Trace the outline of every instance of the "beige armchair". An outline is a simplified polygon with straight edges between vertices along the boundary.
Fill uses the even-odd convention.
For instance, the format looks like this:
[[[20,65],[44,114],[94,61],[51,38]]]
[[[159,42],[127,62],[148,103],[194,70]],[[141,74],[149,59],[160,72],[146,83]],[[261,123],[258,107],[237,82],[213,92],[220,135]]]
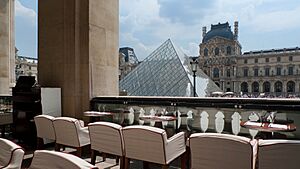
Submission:
[[[201,165],[201,169],[220,169],[218,168],[227,169],[254,169],[255,158],[256,156],[257,144],[256,140],[252,141],[248,138],[234,135],[214,133],[197,133],[191,135],[188,142],[188,145],[190,149],[191,161],[191,169],[199,169]]]
[[[160,164],[162,164],[163,168],[168,168],[169,164],[176,158],[183,155],[185,153],[186,149],[185,141],[185,137],[183,132],[181,132],[168,139],[167,138],[166,131],[162,129],[149,126],[130,126],[123,128],[123,134],[125,149],[125,168],[127,169],[129,166],[129,160],[132,159],[141,160],[146,162],[150,162]],[[185,164],[186,163],[182,162],[182,168],[185,168]]]
[[[55,133],[53,123],[54,117],[47,115],[39,115],[34,117],[34,121],[36,126],[37,134],[37,148],[40,149],[43,147],[44,143],[44,139],[48,139],[51,141],[55,141]]]
[[[11,141],[10,141],[6,139],[0,138],[0,168],[3,169],[21,169],[22,161],[24,156],[24,152],[22,148],[22,147],[19,146]]]
[[[261,169],[299,169],[300,151],[300,141],[298,140],[259,140],[258,155],[258,168]]]
[[[91,148],[92,152],[91,157],[91,163],[95,165],[96,153],[98,151],[104,153],[115,155],[121,158],[120,167],[122,169],[123,169],[124,165],[124,154],[125,156],[124,148],[124,144],[122,134],[122,126],[119,125],[114,123],[106,122],[94,122],[96,123],[91,123],[88,125],[91,143]],[[117,165],[118,163],[118,157],[117,159]]]
[[[34,152],[34,153],[31,165],[30,165],[29,169],[99,169],[99,168],[74,155],[65,153],[52,151],[44,150],[38,150]]]
[[[82,151],[82,147],[90,144],[90,140],[89,136],[88,127],[84,127],[84,125],[83,121],[74,118],[68,117],[58,117],[54,119],[53,123],[55,131],[56,141],[55,151],[59,151],[61,146],[65,146],[75,148],[77,149],[77,155],[81,157]]]

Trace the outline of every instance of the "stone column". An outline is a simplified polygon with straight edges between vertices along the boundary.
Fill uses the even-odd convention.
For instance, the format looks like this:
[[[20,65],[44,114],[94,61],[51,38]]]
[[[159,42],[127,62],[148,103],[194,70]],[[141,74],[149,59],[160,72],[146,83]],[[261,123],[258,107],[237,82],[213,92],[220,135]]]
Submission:
[[[15,44],[14,17],[15,17],[14,10],[15,0],[0,0],[0,94],[10,94],[10,87],[13,87],[15,83]]]
[[[38,70],[38,79],[41,86],[62,87],[62,99],[63,115],[81,118],[83,111],[89,110],[89,102],[92,97],[103,95],[118,95],[118,60],[119,16],[119,0],[54,0],[42,1],[38,3],[39,12],[38,23],[39,32],[38,33],[38,55],[39,59]]]

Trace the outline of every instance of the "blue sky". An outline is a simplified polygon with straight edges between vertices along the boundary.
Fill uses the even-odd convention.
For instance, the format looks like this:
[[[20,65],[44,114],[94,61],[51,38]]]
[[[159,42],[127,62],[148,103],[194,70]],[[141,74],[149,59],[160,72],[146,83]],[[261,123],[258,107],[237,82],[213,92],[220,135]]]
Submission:
[[[133,47],[139,60],[143,59],[148,55],[164,41],[169,38],[187,54],[195,56],[198,55],[199,48],[198,46],[202,39],[202,27],[206,25],[209,31],[211,24],[223,23],[228,21],[233,28],[234,21],[239,21],[239,40],[242,46],[242,51],[257,50],[279,48],[284,48],[300,46],[300,0],[120,0],[120,47],[128,46]],[[16,0],[16,45],[19,50],[19,54],[34,57],[36,57],[37,28],[37,7],[36,0]]]

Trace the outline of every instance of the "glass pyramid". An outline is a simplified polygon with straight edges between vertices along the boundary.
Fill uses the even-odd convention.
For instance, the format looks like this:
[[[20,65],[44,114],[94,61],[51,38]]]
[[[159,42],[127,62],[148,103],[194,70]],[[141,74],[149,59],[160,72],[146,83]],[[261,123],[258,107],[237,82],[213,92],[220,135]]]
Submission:
[[[120,90],[126,91],[129,96],[186,96],[188,97],[193,95],[193,78],[191,69],[190,64],[190,58],[177,48],[176,48],[170,39],[169,39],[160,46],[155,50],[141,63],[132,71],[120,81]],[[212,92],[217,91],[221,91],[219,87],[211,80],[209,78],[202,70],[198,69],[196,75],[196,95],[200,97],[208,96]]]

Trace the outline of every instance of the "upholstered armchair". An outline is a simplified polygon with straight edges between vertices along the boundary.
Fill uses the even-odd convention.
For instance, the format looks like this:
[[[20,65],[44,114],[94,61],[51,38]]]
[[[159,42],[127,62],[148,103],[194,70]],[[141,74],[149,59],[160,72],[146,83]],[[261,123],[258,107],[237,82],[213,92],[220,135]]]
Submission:
[[[205,169],[215,169],[219,168],[226,169],[234,169],[232,168],[241,169],[254,169],[255,160],[257,147],[257,143],[254,139],[252,142],[249,138],[238,136],[226,134],[214,133],[196,133],[191,135],[188,141],[188,145],[190,150],[191,160],[191,169],[198,169],[200,168]]]
[[[150,162],[154,163],[161,164],[163,168],[168,168],[169,164],[175,159],[180,156],[182,157],[186,150],[185,139],[184,133],[180,132],[168,139],[167,135],[165,130],[159,128],[148,126],[130,126],[123,128],[123,134],[125,149],[125,168],[127,169],[129,166],[129,160],[132,159],[141,160],[146,162]],[[185,168],[185,164],[186,163],[182,162],[182,168]]]
[[[82,147],[90,144],[90,140],[89,136],[88,127],[84,127],[84,125],[83,121],[74,118],[68,117],[58,117],[54,119],[53,123],[55,131],[56,141],[55,151],[59,151],[61,146],[65,146],[75,148],[77,149],[77,155],[81,157],[82,151]]]
[[[1,138],[0,139],[0,168],[3,169],[21,169],[22,162],[24,155],[24,153],[23,148],[9,140]]]
[[[92,149],[91,158],[91,163],[95,165],[96,153],[97,152],[98,152],[110,154],[115,155],[121,159],[120,166],[121,169],[123,169],[124,159],[125,154],[124,149],[124,144],[122,134],[122,126],[114,123],[106,122],[94,122],[96,123],[91,123],[88,125],[91,143],[91,151]],[[117,157],[117,165],[118,163],[119,159]]]
[[[51,141],[55,141],[55,133],[53,123],[54,117],[47,115],[39,115],[34,117],[34,121],[36,126],[37,134],[37,148],[40,149],[43,147],[44,143],[44,139],[48,139]]]
[[[270,140],[259,140],[258,155],[258,168],[261,169],[271,169],[269,168],[276,169],[274,168],[282,169],[286,168],[287,169],[298,169],[299,167],[300,153],[300,141],[298,140],[277,140],[274,139]]]
[[[99,169],[98,167],[94,166],[86,161],[74,155],[61,152],[50,151],[46,150],[38,150],[34,152],[34,153],[31,165],[30,165],[29,169]]]

